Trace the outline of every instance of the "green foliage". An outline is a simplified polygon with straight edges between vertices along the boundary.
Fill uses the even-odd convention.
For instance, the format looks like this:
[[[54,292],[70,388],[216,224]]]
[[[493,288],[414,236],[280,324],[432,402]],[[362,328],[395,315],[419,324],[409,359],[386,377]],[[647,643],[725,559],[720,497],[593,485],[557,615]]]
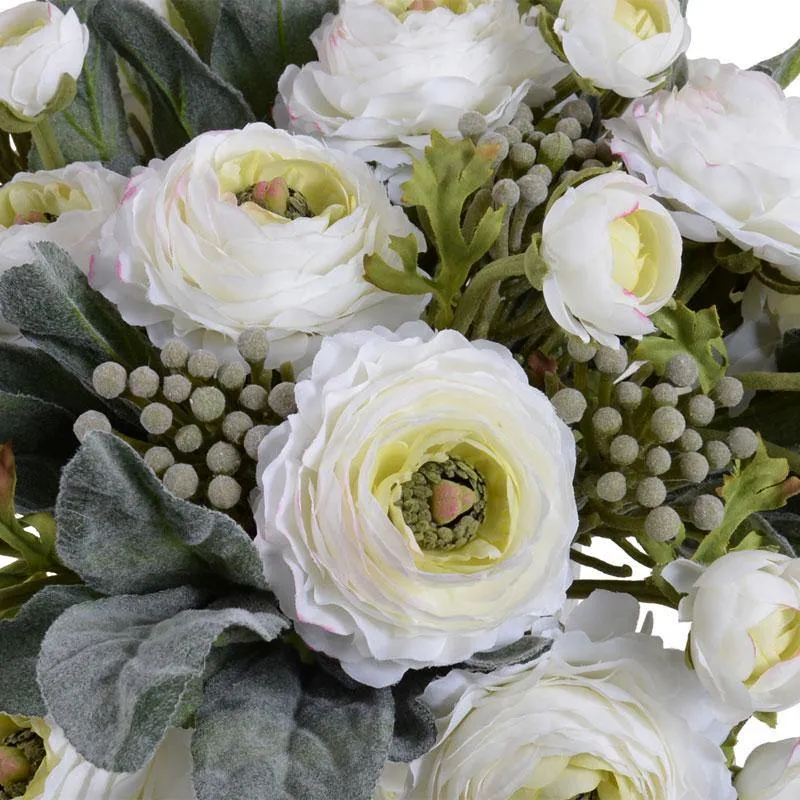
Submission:
[[[751,68],[771,75],[785,90],[800,74],[800,39],[784,52],[770,59],[763,61]]]
[[[570,177],[561,181],[549,197],[545,210],[545,217],[549,212],[553,206],[560,198],[564,196],[569,189],[577,186],[595,177],[614,172],[620,169],[621,164],[615,164],[608,167],[592,167],[580,170]]]
[[[408,763],[422,756],[433,747],[437,734],[435,716],[430,708],[422,701],[421,696],[430,682],[441,673],[434,669],[408,671],[397,685],[391,688],[395,706],[395,717],[392,741],[388,756],[389,760]]]
[[[418,258],[417,241],[414,233],[406,237],[390,236],[390,248],[401,257],[403,267],[401,271],[387,263],[379,254],[370,254],[365,257],[364,268],[366,278],[377,287],[387,292],[409,295],[435,293],[439,290],[436,283],[425,275],[418,267]]]
[[[173,497],[131,447],[113,435],[93,433],[84,443],[75,457],[63,471],[56,513],[59,532],[57,548],[63,563],[73,569],[92,587],[106,594],[141,594],[190,584],[210,588],[222,582],[266,590],[261,561],[249,537],[229,516]]]
[[[220,17],[222,0],[168,0],[181,19],[194,47],[204,62],[208,63],[211,57],[211,53],[214,36]]]
[[[95,5],[91,15],[92,26],[142,77],[150,93],[155,143],[161,154],[167,156],[201,133],[210,130],[239,128],[254,120],[253,113],[239,92],[208,67],[188,44],[149,8],[137,0],[103,0]]]
[[[783,294],[796,295],[800,295],[800,282],[794,281],[786,277],[775,267],[765,262],[760,262],[760,267],[756,269],[755,274],[759,281],[769,288],[774,290]]]
[[[714,307],[695,312],[679,302],[675,301],[670,305],[663,308],[650,318],[663,335],[648,335],[640,341],[633,354],[633,359],[649,361],[653,364],[658,374],[662,376],[668,360],[677,354],[689,354],[698,362],[700,385],[707,393],[725,373],[728,359],[717,312]]]
[[[490,672],[498,668],[522,663],[533,660],[547,652],[553,644],[553,639],[535,637],[528,634],[510,645],[491,651],[476,653],[464,663],[464,667],[472,671],[483,672]]]
[[[276,646],[251,648],[244,654],[240,654],[208,681],[204,697],[196,717],[196,728],[192,741],[195,789],[199,800],[217,800],[221,798],[247,798],[251,800],[369,800],[389,752],[394,720],[394,706],[390,690],[344,686],[323,671],[307,669],[289,648]]]
[[[789,464],[784,458],[770,458],[763,443],[760,439],[756,455],[745,463],[739,462],[732,475],[725,475],[723,487],[718,492],[725,502],[725,516],[720,526],[705,536],[694,555],[694,560],[707,564],[726,554],[733,537],[740,525],[756,512],[770,511],[784,506],[789,498],[800,493],[800,479],[789,476]]]

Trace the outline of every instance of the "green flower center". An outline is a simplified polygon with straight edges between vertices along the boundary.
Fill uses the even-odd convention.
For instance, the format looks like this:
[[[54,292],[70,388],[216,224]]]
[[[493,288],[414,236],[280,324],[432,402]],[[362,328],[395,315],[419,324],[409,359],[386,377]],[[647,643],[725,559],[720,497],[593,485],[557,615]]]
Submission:
[[[406,523],[412,531],[417,542],[423,550],[453,550],[464,546],[475,538],[486,516],[486,484],[480,473],[464,461],[452,457],[443,462],[426,461],[401,487],[401,497],[397,504]]]
[[[669,32],[670,26],[665,3],[661,0],[617,0],[614,17],[615,21],[630,31],[639,39],[646,40],[659,34]]]
[[[289,187],[285,180],[279,177],[269,181],[262,181],[241,191],[236,194],[237,202],[240,206],[248,202],[253,203],[266,210],[291,220],[303,217],[309,218],[315,216],[311,210],[308,202],[301,192]]]
[[[655,287],[658,277],[658,249],[659,237],[658,232],[653,224],[650,212],[637,210],[629,214],[613,221],[608,225],[614,261],[613,278],[618,285],[640,298],[646,298]]]
[[[91,210],[91,204],[83,192],[64,183],[41,184],[27,181],[18,181],[4,185],[0,190],[0,225],[7,228],[13,225],[54,222],[65,212],[73,210]]]
[[[31,729],[18,727],[6,717],[0,717],[0,800],[7,800],[23,796],[45,757],[46,753],[42,738]]]

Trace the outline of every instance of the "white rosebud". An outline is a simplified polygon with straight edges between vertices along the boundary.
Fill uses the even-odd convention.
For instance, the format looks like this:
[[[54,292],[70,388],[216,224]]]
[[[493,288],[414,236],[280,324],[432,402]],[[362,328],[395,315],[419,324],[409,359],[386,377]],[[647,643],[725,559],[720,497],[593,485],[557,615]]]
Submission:
[[[53,242],[67,252],[79,268],[92,280],[94,260],[102,227],[117,208],[125,183],[123,177],[95,163],[76,162],[60,169],[18,174],[0,188],[0,274],[14,266],[30,263],[35,257],[32,244],[42,241]],[[18,337],[19,331],[0,317],[0,339]]]
[[[346,673],[373,687],[394,684],[408,669],[456,663],[477,652],[513,642],[542,618],[560,611],[570,579],[569,547],[578,522],[572,483],[575,464],[574,438],[543,393],[530,386],[524,372],[508,350],[491,342],[470,342],[451,329],[435,334],[424,323],[404,325],[395,335],[382,328],[327,338],[310,371],[296,383],[297,412],[268,434],[260,446],[254,511],[258,529],[256,540],[270,585],[308,646],[339,659]]]
[[[541,253],[550,270],[542,285],[549,312],[561,327],[586,341],[591,338],[612,348],[619,347],[618,336],[640,336],[655,330],[649,317],[669,301],[677,285],[681,268],[682,242],[678,228],[665,208],[649,196],[652,192],[638,179],[622,174],[609,174],[596,177],[571,190],[555,202],[544,220]]]
[[[720,717],[732,725],[758,711],[782,711],[800,702],[800,559],[761,550],[730,552],[705,568],[681,558],[664,569],[664,577],[681,592],[688,594],[680,603],[681,620],[692,622],[690,644],[693,664],[703,685],[720,706]]]
[[[541,103],[553,97],[552,88],[568,71],[547,46],[535,25],[520,17],[517,0],[470,0],[462,2],[387,0],[345,0],[336,15],[328,14],[312,37],[319,59],[302,67],[288,66],[279,83],[280,98],[276,116],[283,126],[298,132],[323,136],[329,144],[383,165],[390,171],[411,163],[411,151],[421,151],[429,143],[432,129],[452,138],[460,138],[459,122],[467,111],[479,112],[492,129],[510,123],[523,99]]]
[[[45,111],[56,111],[65,106],[74,96],[74,83],[80,75],[89,43],[89,32],[72,8],[65,14],[51,2],[27,2],[0,13],[0,104],[4,104],[14,117],[32,120]]]
[[[739,800],[796,800],[800,795],[800,740],[788,739],[782,741],[765,743],[754,749],[748,757],[741,771],[735,779]]]
[[[228,358],[236,356],[236,339],[250,327],[264,328],[269,340],[270,366],[302,358],[310,344],[333,332],[372,326],[378,322],[392,326],[418,318],[427,298],[384,293],[364,277],[364,257],[376,253],[399,268],[399,258],[389,248],[391,236],[417,235],[422,247],[425,241],[400,208],[391,206],[385,191],[360,159],[328,149],[316,140],[273,129],[265,123],[253,123],[240,130],[204,133],[164,161],[157,160],[135,173],[125,190],[120,208],[104,229],[95,286],[115,304],[128,323],[146,326],[151,339],[160,347],[176,336]]]
[[[596,592],[566,619],[566,632],[555,640],[551,650],[533,661],[482,674],[456,670],[430,684],[421,698],[434,714],[438,738],[430,752],[410,764],[389,764],[380,781],[382,797],[400,800],[504,800],[512,798],[543,800],[574,800],[596,798],[627,800],[735,800],[736,796],[720,745],[728,732],[714,716],[712,705],[678,650],[665,649],[660,639],[635,631],[639,605],[629,595]]]
[[[613,148],[624,160],[629,171],[641,176],[651,185],[657,195],[670,200],[678,210],[676,218],[686,239],[705,242],[726,238],[776,266],[790,279],[800,280],[800,98],[785,96],[780,86],[766,74],[708,60],[690,61],[689,81],[680,91],[662,92],[633,104],[622,117],[606,123],[613,133]]]
[[[563,0],[555,27],[569,62],[577,73],[600,88],[611,90],[624,97],[634,98],[646,94],[663,82],[663,74],[687,49],[690,42],[690,32],[677,0]]]

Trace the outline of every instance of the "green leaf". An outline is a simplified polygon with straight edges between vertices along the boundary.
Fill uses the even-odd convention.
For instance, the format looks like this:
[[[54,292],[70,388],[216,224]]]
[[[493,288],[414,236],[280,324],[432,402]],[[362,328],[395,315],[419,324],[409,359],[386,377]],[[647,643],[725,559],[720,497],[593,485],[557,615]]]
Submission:
[[[724,485],[718,492],[725,502],[725,514],[721,525],[706,535],[692,558],[706,565],[725,555],[733,536],[741,524],[756,512],[768,511],[783,507],[789,498],[800,493],[800,478],[789,477],[789,467],[786,459],[769,457],[763,442],[759,437],[759,448],[754,457],[745,463],[738,462],[733,474],[724,476]]]
[[[378,254],[367,255],[364,260],[364,269],[367,280],[380,289],[387,292],[407,295],[428,294],[437,290],[436,284],[422,273],[418,268],[418,254],[416,237],[412,234],[406,237],[390,236],[390,248],[402,258],[403,269],[400,270],[389,264]]]
[[[141,594],[190,584],[210,588],[221,581],[266,590],[262,562],[249,537],[229,516],[174,497],[165,490],[162,483],[129,445],[111,434],[93,433],[85,441],[75,457],[63,471],[56,511],[58,528],[57,551],[63,563],[79,574],[89,585],[106,594]]]
[[[18,326],[27,339],[49,354],[86,386],[91,386],[91,377],[95,367],[106,360],[117,360],[130,369],[140,365],[157,364],[157,353],[143,333],[124,322],[112,304],[90,288],[85,277],[67,254],[52,243],[42,242],[34,246],[38,256],[34,263],[11,268],[0,277],[0,304],[4,318]]]
[[[168,727],[185,725],[194,710],[190,701],[196,698],[208,655],[217,638],[230,628],[247,629],[266,641],[274,639],[288,624],[266,595],[243,596],[205,606],[208,598],[202,590],[184,587],[149,595],[118,596],[72,606],[53,623],[43,641],[38,666],[38,678],[47,709],[78,750],[93,763],[112,772],[137,771],[154,752]]]
[[[72,432],[73,415],[55,404],[33,397],[0,391],[0,442],[13,442],[17,473],[16,498],[17,510],[39,510],[53,507],[57,495],[60,470],[71,456],[78,444]]]
[[[545,209],[545,217],[549,212],[553,206],[569,189],[574,187],[595,177],[614,172],[620,169],[621,164],[615,164],[608,167],[591,167],[575,172],[575,174],[561,181],[556,188],[551,194]]]
[[[68,608],[75,604],[90,600],[94,595],[88,588],[76,586],[54,586],[44,588],[31,598],[13,618],[0,620],[0,651],[3,655],[3,663],[0,672],[0,712],[28,716],[44,716],[47,712],[41,696],[36,676],[36,666],[43,638],[54,621]]]
[[[225,79],[240,90],[258,117],[267,118],[277,95],[278,81],[285,68],[292,63],[301,65],[316,58],[309,36],[318,27],[325,12],[336,12],[338,0],[222,0],[221,16],[215,35],[211,57],[211,66]]]
[[[760,262],[760,266],[755,272],[756,278],[767,287],[783,294],[794,295],[800,295],[800,282],[792,280],[786,277],[775,267],[765,262]]]
[[[221,0],[167,0],[178,14],[184,25],[193,45],[204,62],[209,63],[215,32],[220,19]]]
[[[435,716],[430,707],[420,699],[428,684],[442,673],[432,669],[411,670],[405,674],[399,683],[392,687],[395,709],[395,716],[392,741],[388,757],[392,761],[408,763],[421,757],[433,747],[437,736]]]
[[[228,84],[208,67],[187,43],[140,0],[103,0],[94,7],[91,17],[92,26],[144,79],[151,97],[154,135],[161,154],[167,156],[201,133],[211,130],[239,128],[254,120],[253,113],[237,90]]]
[[[387,689],[347,688],[322,670],[306,668],[290,648],[273,646],[269,648],[252,648],[246,656],[237,658],[208,681],[193,736],[194,781],[198,800],[218,800],[222,798],[246,798],[250,800],[369,800],[388,755],[394,720],[392,693]]]
[[[708,392],[725,373],[728,359],[717,312],[714,307],[694,312],[678,301],[671,307],[665,307],[652,316],[651,320],[663,334],[646,336],[639,343],[633,355],[633,360],[643,360],[652,362],[658,374],[662,376],[668,360],[678,354],[690,354],[698,363],[700,383],[704,391]]]
[[[474,654],[471,658],[464,662],[464,667],[469,670],[480,672],[491,672],[498,668],[523,663],[537,658],[548,651],[552,646],[553,640],[549,638],[543,638],[526,635],[514,643],[498,649]]]
[[[751,68],[769,74],[785,89],[800,75],[800,39],[784,52],[770,59],[763,61]]]

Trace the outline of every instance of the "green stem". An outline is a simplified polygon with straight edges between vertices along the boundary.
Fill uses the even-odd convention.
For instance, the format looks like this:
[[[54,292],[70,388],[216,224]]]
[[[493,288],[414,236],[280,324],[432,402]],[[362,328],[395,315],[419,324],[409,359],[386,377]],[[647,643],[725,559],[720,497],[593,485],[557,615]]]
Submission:
[[[649,556],[637,547],[627,538],[616,538],[613,542],[631,558],[644,566],[651,569],[655,566],[655,561]]]
[[[541,116],[543,117],[569,97],[578,92],[580,88],[574,72],[572,72],[556,84],[553,88],[555,95],[554,99],[544,105],[541,110]]]
[[[573,549],[571,552],[571,560],[581,565],[604,573],[619,578],[629,578],[632,574],[632,568],[628,565],[613,565],[580,551]]]
[[[481,307],[482,302],[486,293],[493,284],[509,278],[524,275],[524,256],[520,254],[493,262],[484,267],[471,279],[458,304],[451,327],[466,335]]]
[[[31,130],[32,139],[41,160],[44,169],[49,170],[57,169],[63,167],[66,163],[57,140],[53,126],[49,118],[44,118],[40,123]]]
[[[751,372],[741,374],[737,376],[744,386],[749,389],[764,391],[800,391],[800,373],[772,372]]]
[[[674,604],[654,586],[646,580],[633,581],[625,580],[587,580],[574,580],[568,590],[568,598],[573,599],[584,599],[596,590],[603,590],[630,594],[642,602],[660,604],[671,608],[675,608]]]

